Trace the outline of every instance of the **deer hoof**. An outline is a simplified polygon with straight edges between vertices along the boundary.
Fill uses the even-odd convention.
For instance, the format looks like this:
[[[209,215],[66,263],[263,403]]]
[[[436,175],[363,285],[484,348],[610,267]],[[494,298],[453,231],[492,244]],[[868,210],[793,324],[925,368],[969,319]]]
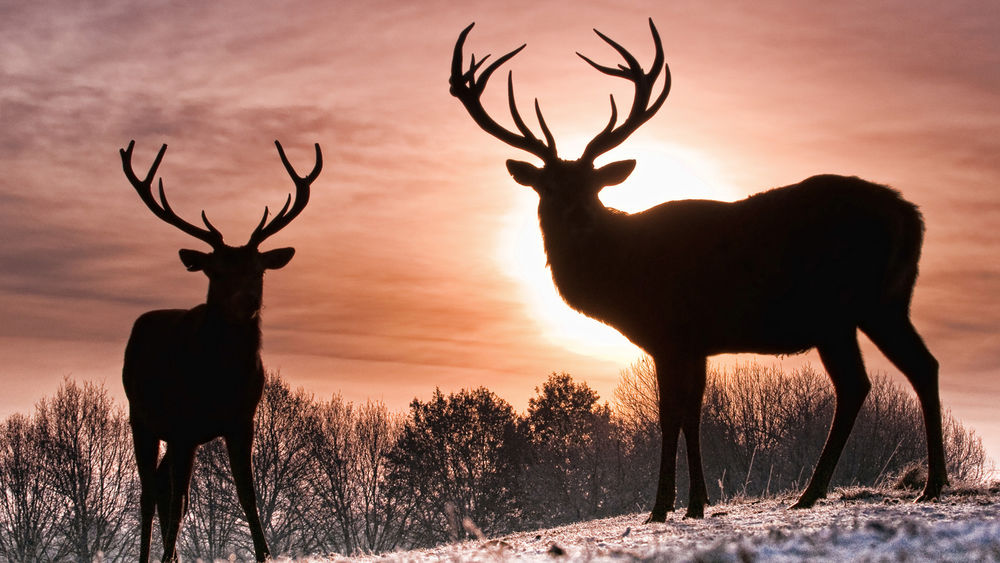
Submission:
[[[942,490],[948,483],[947,478],[940,479],[931,478],[929,477],[923,492],[916,500],[916,502],[928,502],[936,500],[941,496]]]
[[[941,487],[932,487],[928,485],[920,496],[914,501],[918,503],[930,502],[938,500],[941,495]]]
[[[645,524],[658,523],[662,523],[666,521],[666,512],[653,511],[650,515],[643,523]]]
[[[809,509],[813,507],[818,499],[810,498],[803,497],[790,507],[790,508],[794,510]]]
[[[702,519],[704,516],[704,506],[690,506],[687,511],[685,515],[685,519]]]

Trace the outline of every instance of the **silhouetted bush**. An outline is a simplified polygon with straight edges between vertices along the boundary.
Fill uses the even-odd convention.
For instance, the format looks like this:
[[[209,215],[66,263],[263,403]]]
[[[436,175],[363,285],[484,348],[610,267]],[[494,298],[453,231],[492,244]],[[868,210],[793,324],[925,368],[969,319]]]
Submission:
[[[519,421],[525,440],[523,488],[520,497],[526,519],[537,527],[554,525],[622,512],[618,490],[623,480],[623,465],[626,453],[619,448],[618,431],[611,419],[609,406],[598,404],[599,396],[585,383],[574,383],[570,375],[552,373],[541,388],[536,388],[537,396],[530,399],[527,414]]]
[[[445,396],[437,389],[428,402],[414,400],[395,447],[390,453],[391,495],[406,500],[407,538],[411,545],[420,546],[475,536],[479,533],[493,535],[513,529],[521,519],[517,495],[519,488],[519,441],[515,413],[510,405],[483,387]]]
[[[927,469],[923,465],[915,464],[910,464],[900,470],[899,474],[895,476],[894,482],[891,487],[896,490],[902,490],[919,491],[923,489],[926,483],[927,475]]]
[[[710,369],[702,414],[702,438],[703,462],[707,481],[718,488],[709,494],[716,500],[742,496],[756,496],[803,489],[810,476],[827,435],[834,408],[833,390],[826,375],[807,366],[787,374],[779,368],[750,363],[728,370]],[[832,485],[883,485],[911,464],[926,465],[926,448],[922,414],[915,399],[884,375],[872,375],[872,387],[834,473]],[[650,405],[656,405],[656,377],[653,363],[645,358],[622,373],[622,382],[616,390],[615,412],[625,426],[638,433],[645,429],[656,436],[644,457],[648,460],[658,457],[659,430]],[[972,430],[966,429],[946,411],[944,417],[946,459],[951,479],[975,479],[984,476],[986,459],[982,441]],[[687,489],[686,471],[678,475],[678,491]],[[678,453],[679,465],[684,466],[684,454]]]

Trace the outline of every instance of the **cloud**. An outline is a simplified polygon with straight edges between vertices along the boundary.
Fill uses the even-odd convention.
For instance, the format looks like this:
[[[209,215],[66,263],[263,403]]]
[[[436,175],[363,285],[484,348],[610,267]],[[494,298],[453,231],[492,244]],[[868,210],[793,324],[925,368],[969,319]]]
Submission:
[[[294,262],[266,278],[265,358],[295,381],[397,398],[432,385],[488,385],[516,403],[548,372],[566,370],[600,383],[606,397],[621,366],[576,355],[546,342],[516,288],[496,260],[499,232],[515,205],[515,187],[503,170],[503,159],[524,155],[481,132],[447,91],[449,63],[457,33],[472,20],[478,23],[467,50],[496,55],[527,41],[529,48],[510,63],[522,109],[537,95],[562,148],[599,131],[608,116],[607,93],[630,100],[629,85],[592,71],[572,54],[577,50],[611,64],[616,55],[589,31],[593,26],[620,40],[644,62],[652,53],[645,17],[655,18],[674,74],[674,90],[661,112],[635,138],[677,144],[711,157],[721,177],[748,193],[828,170],[861,175],[896,186],[922,207],[929,227],[914,309],[914,320],[949,373],[943,386],[973,385],[999,363],[1000,313],[992,306],[1000,289],[995,253],[1000,208],[996,100],[1000,85],[997,12],[976,1],[807,4],[774,1],[725,5],[644,2],[563,4],[518,0],[512,3],[311,2],[261,5],[233,2],[97,2],[25,3],[0,18],[0,240],[1,350],[18,357],[17,373],[81,372],[114,371],[130,322],[148,308],[192,306],[204,297],[206,279],[182,270],[175,251],[199,243],[151,216],[125,182],[117,150],[135,138],[135,168],[148,167],[162,142],[170,145],[159,171],[176,212],[194,222],[203,208],[231,242],[243,242],[265,207],[279,208],[292,187],[271,142],[279,138],[299,171],[312,166],[312,143],[321,143],[326,163],[304,214],[266,244],[296,246]],[[483,97],[490,112],[509,125],[502,76]],[[615,153],[629,159],[629,142]]]

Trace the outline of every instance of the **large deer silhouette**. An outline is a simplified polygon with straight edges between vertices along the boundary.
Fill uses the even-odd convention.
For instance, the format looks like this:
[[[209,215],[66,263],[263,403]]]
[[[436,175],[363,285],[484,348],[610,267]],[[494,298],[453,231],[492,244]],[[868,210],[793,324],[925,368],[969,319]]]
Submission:
[[[517,183],[532,187],[539,195],[538,215],[551,275],[561,296],[572,308],[614,327],[653,358],[657,370],[662,450],[656,498],[649,521],[664,521],[675,500],[676,451],[681,430],[686,441],[691,485],[686,516],[701,517],[708,501],[699,442],[699,427],[708,355],[736,352],[790,354],[816,347],[835,388],[836,407],[831,429],[809,484],[794,507],[806,509],[825,496],[833,471],[870,386],[857,341],[857,330],[864,332],[913,384],[922,406],[928,447],[929,477],[919,501],[938,497],[946,481],[938,387],[938,364],[908,319],[922,241],[923,223],[919,211],[892,189],[853,177],[822,175],[734,202],[690,200],[668,202],[631,215],[604,206],[597,196],[602,188],[623,182],[635,167],[635,160],[616,161],[595,169],[594,159],[618,145],[659,110],[670,90],[671,78],[656,27],[649,21],[656,53],[648,74],[626,49],[600,32],[594,31],[624,58],[625,64],[605,67],[577,54],[598,71],[630,81],[635,89],[630,112],[620,125],[613,95],[608,125],[591,140],[578,160],[559,159],[554,139],[535,100],[535,110],[544,140],[537,138],[518,113],[513,92],[512,74],[508,74],[509,108],[517,133],[491,119],[479,100],[491,75],[525,46],[504,55],[477,74],[487,58],[473,59],[464,71],[463,46],[474,24],[462,31],[455,46],[450,77],[451,94],[459,99],[475,122],[489,134],[542,160],[542,167],[508,159],[506,167]],[[660,92],[652,97],[661,70],[664,76]]]
[[[148,208],[161,220],[212,246],[212,253],[180,249],[180,259],[189,271],[202,271],[210,278],[206,302],[189,310],[158,310],[145,313],[136,320],[124,355],[123,382],[128,401],[141,489],[140,560],[145,563],[149,558],[153,512],[158,511],[163,543],[163,561],[176,561],[176,542],[187,507],[189,486],[198,445],[219,437],[224,437],[238,496],[250,527],[257,561],[263,561],[270,555],[257,511],[251,460],[254,415],[263,391],[264,376],[260,354],[260,317],[264,271],[283,267],[293,258],[294,248],[280,248],[260,253],[257,246],[290,223],[307,206],[311,184],[323,168],[320,146],[315,144],[316,164],[305,178],[297,175],[279,143],[275,141],[280,158],[295,185],[295,200],[290,194],[282,210],[269,222],[267,208],[245,247],[226,246],[222,235],[201,212],[206,229],[189,223],[172,212],[159,179],[159,203],[153,195],[151,184],[167,146],[162,146],[145,178],[140,180],[132,169],[133,140],[121,153],[124,173]],[[160,441],[166,442],[166,453],[159,459]]]

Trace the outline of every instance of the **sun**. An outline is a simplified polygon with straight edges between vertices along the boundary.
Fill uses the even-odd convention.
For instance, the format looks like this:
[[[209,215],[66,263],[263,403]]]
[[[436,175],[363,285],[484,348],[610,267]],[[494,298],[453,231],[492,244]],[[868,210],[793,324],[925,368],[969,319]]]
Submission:
[[[504,218],[497,256],[502,270],[515,281],[529,315],[538,324],[543,334],[551,343],[574,353],[624,364],[633,361],[642,352],[611,327],[573,311],[558,295],[548,270],[537,220],[537,196],[529,189],[523,189],[511,210]],[[681,199],[710,199],[731,200],[736,192],[715,179],[717,174],[709,159],[693,151],[665,144],[643,144],[637,142],[629,145],[628,156],[637,160],[636,170],[624,184],[607,188],[600,193],[603,204],[628,212],[636,212],[666,201]]]
[[[735,197],[735,191],[716,178],[715,166],[704,156],[697,152],[668,145],[637,144],[628,148],[628,157],[637,160],[636,168],[624,184],[605,188],[600,194],[601,201],[607,206],[631,213],[637,212],[667,201],[686,199],[709,199],[730,201]],[[599,159],[596,166],[600,166],[603,162]]]

